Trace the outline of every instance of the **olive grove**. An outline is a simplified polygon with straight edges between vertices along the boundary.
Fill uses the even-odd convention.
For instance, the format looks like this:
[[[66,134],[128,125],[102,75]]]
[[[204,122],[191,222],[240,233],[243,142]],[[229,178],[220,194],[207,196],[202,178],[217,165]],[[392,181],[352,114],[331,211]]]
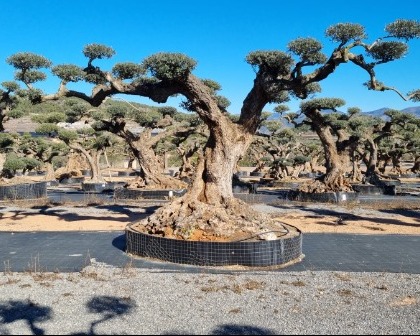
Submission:
[[[378,80],[375,71],[376,67],[398,60],[407,54],[409,40],[420,37],[420,23],[412,20],[397,20],[385,27],[386,35],[369,42],[363,25],[349,23],[339,23],[326,28],[325,35],[334,45],[334,50],[324,55],[322,43],[313,38],[297,38],[288,44],[285,51],[252,51],[245,57],[256,73],[251,89],[244,99],[239,117],[233,120],[228,113],[229,101],[218,94],[221,85],[213,81],[199,78],[193,74],[197,62],[184,54],[167,52],[154,54],[144,59],[140,64],[129,62],[116,64],[108,71],[94,65],[95,60],[112,57],[116,52],[108,46],[97,44],[89,44],[82,50],[88,61],[84,67],[71,64],[53,65],[51,61],[43,56],[25,52],[10,56],[6,61],[16,69],[15,80],[24,83],[28,99],[36,103],[68,97],[75,97],[83,100],[94,106],[100,106],[107,98],[117,94],[133,95],[147,97],[158,103],[166,103],[171,96],[180,95],[185,98],[183,109],[196,113],[208,127],[209,135],[195,170],[195,178],[186,194],[158,210],[141,223],[146,232],[164,235],[168,229],[187,240],[196,228],[222,236],[229,236],[238,230],[250,234],[266,233],[274,222],[269,216],[257,212],[234,197],[232,191],[232,177],[238,161],[247,150],[261,122],[262,111],[267,104],[282,104],[293,98],[303,100],[321,91],[320,83],[332,75],[343,64],[351,64],[363,70],[367,76],[366,86],[368,90],[383,91],[392,91],[405,100],[420,101],[420,89],[404,94],[397,89]],[[56,93],[45,93],[35,87],[36,82],[47,78],[42,69],[50,68],[53,74],[62,80]],[[91,83],[93,88],[90,94],[70,89],[67,84],[80,81]]]

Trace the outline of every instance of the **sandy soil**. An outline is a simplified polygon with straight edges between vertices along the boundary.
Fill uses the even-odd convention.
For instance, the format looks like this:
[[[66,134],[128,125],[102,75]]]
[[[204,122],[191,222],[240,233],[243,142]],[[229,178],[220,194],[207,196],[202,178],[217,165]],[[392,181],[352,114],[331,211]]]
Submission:
[[[403,202],[397,203],[357,204],[340,207],[332,204],[288,203],[281,203],[268,208],[263,205],[254,205],[258,210],[270,212],[282,222],[296,227],[303,232],[332,233],[385,234],[413,234],[420,235],[420,196],[419,201],[408,204]],[[160,203],[146,202],[134,203],[122,205],[108,204],[65,204],[61,206],[56,206],[41,204],[26,204],[22,203],[10,204],[0,203],[0,231],[16,232],[31,231],[123,231],[128,224],[135,222],[148,215],[158,207]],[[131,177],[124,177],[119,180],[133,179]],[[416,178],[413,182],[419,182]],[[113,181],[119,179],[114,177]]]
[[[383,209],[365,206],[339,207],[335,205],[321,204],[279,204],[274,206],[260,205],[253,205],[257,210],[270,212],[275,217],[285,223],[296,227],[303,232],[357,233],[364,234],[413,234],[420,235],[420,201],[419,204],[391,209],[388,205],[384,205]],[[35,205],[30,206],[19,204],[8,205],[0,203],[0,231],[16,232],[29,231],[100,231],[124,230],[127,225],[147,216],[155,210],[160,205],[148,202],[150,203],[118,205],[95,204],[57,206]]]

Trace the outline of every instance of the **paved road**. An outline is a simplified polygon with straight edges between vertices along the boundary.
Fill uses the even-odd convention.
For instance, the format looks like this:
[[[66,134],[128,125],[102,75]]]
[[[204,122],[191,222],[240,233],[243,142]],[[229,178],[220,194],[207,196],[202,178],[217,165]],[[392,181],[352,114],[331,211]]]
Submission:
[[[125,237],[124,232],[56,232],[0,233],[0,262],[5,271],[23,272],[28,271],[49,271],[72,272],[79,271],[90,262],[92,258],[99,262],[119,267],[130,265],[141,268],[155,268],[181,272],[232,272],[218,268],[183,265],[154,261],[139,257],[131,258],[125,254]],[[406,235],[364,235],[342,234],[313,234],[305,233],[303,237],[303,253],[305,257],[301,262],[277,271],[304,271],[308,270],[319,271],[376,272],[407,273],[420,274],[420,236]]]
[[[125,254],[125,239],[124,232],[44,232],[12,233],[2,232],[0,236],[0,266],[7,270],[20,272],[30,270],[57,271],[79,271],[93,258],[97,261],[119,267],[123,267],[129,263],[136,267],[165,269],[169,271],[200,272],[222,272],[222,268],[206,268],[195,266],[180,265],[148,260],[143,258],[131,258]],[[306,233],[303,237],[303,253],[306,257],[301,262],[278,271],[302,271],[307,270],[322,271],[385,272],[420,273],[420,236],[406,235],[362,235],[340,234],[312,234]],[[51,200],[59,201],[70,199],[74,201],[86,199],[93,194],[84,193],[71,188],[65,188],[60,190],[51,190],[48,194]],[[237,196],[249,202],[259,202],[268,203],[279,199],[287,202],[285,196],[288,191],[274,193],[269,191],[256,194],[242,194]],[[360,197],[361,202],[395,199],[396,196],[373,195]],[[113,193],[94,194],[110,201],[113,197]],[[406,202],[419,202],[419,197],[403,197]]]

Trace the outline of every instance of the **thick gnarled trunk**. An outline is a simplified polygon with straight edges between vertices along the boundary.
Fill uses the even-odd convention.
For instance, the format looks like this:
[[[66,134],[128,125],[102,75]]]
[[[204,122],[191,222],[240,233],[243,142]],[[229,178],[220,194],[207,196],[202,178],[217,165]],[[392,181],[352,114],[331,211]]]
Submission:
[[[91,153],[78,144],[69,144],[69,147],[74,150],[78,152],[85,157],[86,161],[87,161],[91,171],[91,177],[90,182],[95,183],[104,182],[104,180],[101,174],[100,169],[99,162],[100,156],[103,152],[100,150],[92,150]]]
[[[200,155],[193,184],[185,195],[175,200],[168,206],[163,207],[140,223],[141,229],[149,233],[158,234],[165,236],[175,235],[189,240],[195,229],[199,229],[203,232],[213,236],[228,237],[239,234],[248,237],[259,233],[263,237],[268,231],[281,229],[270,217],[254,210],[242,201],[233,196],[232,185],[232,179],[237,163],[246,151],[252,140],[252,134],[244,132],[235,124],[226,122],[216,133],[213,129],[204,150],[204,155]]]
[[[350,185],[348,180],[345,176],[350,160],[349,146],[344,144],[348,141],[347,135],[343,132],[339,134],[337,139],[333,136],[331,128],[322,123],[322,117],[319,111],[307,111],[307,116],[312,120],[314,128],[322,144],[324,151],[326,173],[313,184],[304,185],[299,189],[306,192],[326,192],[331,191],[335,192],[340,191],[352,191],[352,187]]]
[[[131,150],[138,163],[140,171],[140,176],[132,181],[128,182],[128,187],[133,188],[140,188],[169,189],[182,189],[187,187],[186,183],[170,176],[164,174],[164,165],[155,154],[154,150],[152,148],[152,143],[150,131],[145,131],[138,137],[140,139],[128,141]]]

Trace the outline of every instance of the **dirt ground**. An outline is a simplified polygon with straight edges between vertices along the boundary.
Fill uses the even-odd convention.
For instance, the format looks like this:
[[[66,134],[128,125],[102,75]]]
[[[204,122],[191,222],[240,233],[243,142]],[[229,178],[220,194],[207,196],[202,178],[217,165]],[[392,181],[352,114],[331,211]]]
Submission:
[[[343,233],[366,234],[411,234],[420,235],[420,196],[418,201],[407,203],[403,201],[386,203],[382,202],[375,204],[351,204],[344,206],[339,206],[332,204],[295,203],[297,202],[274,204],[268,209],[262,205],[253,205],[259,210],[267,211],[280,221],[286,224],[294,226],[304,233]],[[143,218],[149,214],[160,205],[152,202],[132,202],[125,204],[105,204],[101,201],[93,198],[82,204],[75,204],[67,203],[59,205],[47,204],[42,200],[38,203],[25,204],[26,201],[9,203],[0,202],[0,231],[15,232],[48,231],[123,231],[126,226]],[[113,181],[119,179],[114,177]]]
[[[303,232],[332,233],[385,234],[413,234],[420,235],[420,201],[419,203],[396,205],[392,208],[389,204],[377,205],[362,205],[342,206],[323,204],[279,204],[268,207],[264,205],[253,205],[258,210],[267,211],[284,223],[294,226]],[[0,231],[15,232],[50,231],[123,231],[128,224],[138,221],[151,213],[161,205],[150,203],[135,203],[122,205],[108,204],[96,204],[92,201],[90,204],[66,205],[31,205],[19,203],[9,204],[0,203]]]

